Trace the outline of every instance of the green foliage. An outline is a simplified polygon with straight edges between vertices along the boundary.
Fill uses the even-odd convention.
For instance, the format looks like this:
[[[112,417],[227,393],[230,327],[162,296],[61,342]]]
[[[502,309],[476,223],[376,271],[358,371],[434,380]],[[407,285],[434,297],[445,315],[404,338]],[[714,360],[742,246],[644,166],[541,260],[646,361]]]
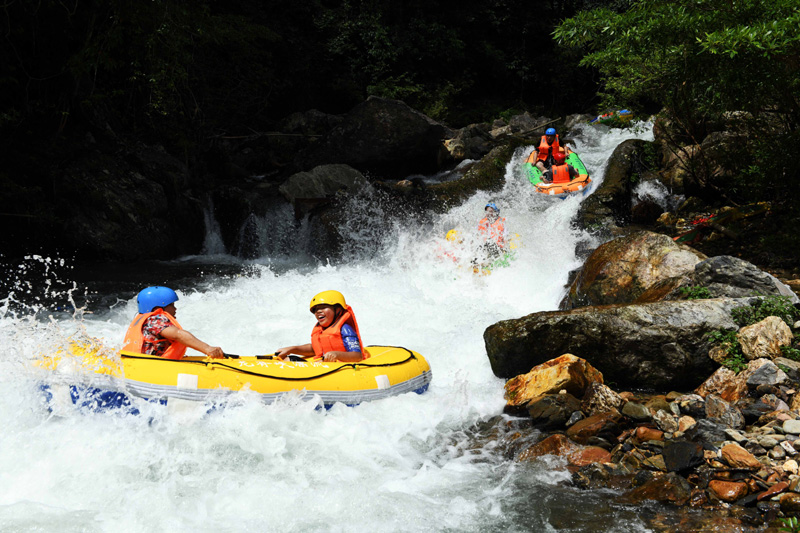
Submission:
[[[796,533],[800,532],[800,524],[797,517],[788,517],[784,518],[781,518],[782,527],[779,528],[779,530],[791,533]]]
[[[715,331],[708,334],[709,341],[716,345],[718,345],[727,353],[727,357],[722,361],[722,365],[737,373],[747,367],[747,363],[736,335],[736,331]]]
[[[711,298],[711,293],[707,287],[697,286],[687,286],[685,287],[681,287],[679,291],[687,300],[706,299]]]
[[[663,109],[663,116],[681,135],[676,144],[699,144],[709,132],[723,124],[730,111],[744,112],[745,134],[721,157],[716,158],[733,175],[741,192],[753,190],[775,195],[771,185],[793,190],[800,179],[800,167],[795,156],[800,145],[797,133],[800,122],[800,12],[795,0],[748,0],[733,2],[726,0],[641,0],[623,11],[600,8],[582,12],[559,25],[553,34],[562,46],[579,50],[584,54],[580,65],[598,70],[604,83],[602,105],[613,108]],[[701,153],[692,174],[701,175],[715,173],[715,165],[705,164]],[[753,187],[753,180],[767,187]]]
[[[629,10],[619,13],[603,8],[583,12],[559,25],[554,34],[561,45],[582,48],[586,53],[580,64],[597,68],[605,80],[606,98],[612,103],[638,103],[655,99],[669,106],[677,117],[699,119],[702,115],[730,110],[762,111],[767,107],[782,113],[796,113],[800,83],[796,60],[800,51],[800,14],[793,0],[746,0],[740,3],[723,0],[644,0],[634,3]]]
[[[795,338],[792,346],[782,346],[781,350],[785,358],[800,362],[800,349],[797,348],[798,343],[797,338]]]
[[[740,327],[743,327],[754,324],[770,316],[778,316],[791,327],[800,316],[800,312],[792,304],[788,297],[774,295],[760,298],[750,306],[735,307],[730,314]],[[728,354],[722,364],[736,373],[746,367],[746,362],[737,337],[736,331],[715,331],[708,334],[708,338],[712,343],[721,347]],[[785,357],[795,360],[800,362],[800,339],[796,333],[792,345],[781,349]]]
[[[800,311],[793,305],[788,297],[775,295],[760,298],[750,306],[746,306],[734,308],[730,313],[739,326],[742,327],[754,324],[770,316],[775,316],[781,318],[790,328],[800,317]]]

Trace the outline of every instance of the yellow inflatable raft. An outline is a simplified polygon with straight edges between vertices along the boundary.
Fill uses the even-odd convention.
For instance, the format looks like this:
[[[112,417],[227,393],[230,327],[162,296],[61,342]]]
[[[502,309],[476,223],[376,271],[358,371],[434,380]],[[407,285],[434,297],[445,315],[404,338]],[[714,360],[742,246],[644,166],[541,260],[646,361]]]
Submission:
[[[69,365],[72,376],[81,375],[83,384],[69,384],[72,403],[100,408],[130,406],[130,395],[164,403],[172,398],[202,402],[222,400],[235,391],[250,390],[261,394],[266,403],[271,403],[283,395],[295,391],[318,396],[326,406],[339,402],[351,405],[411,392],[424,393],[432,378],[430,367],[423,356],[406,348],[389,346],[368,346],[370,358],[356,363],[276,360],[269,356],[229,356],[224,359],[210,359],[202,356],[173,360],[125,351],[120,352],[117,359],[88,344],[74,344],[67,354],[61,354],[41,360],[38,365],[52,371]],[[44,385],[44,389],[52,396],[51,387]]]

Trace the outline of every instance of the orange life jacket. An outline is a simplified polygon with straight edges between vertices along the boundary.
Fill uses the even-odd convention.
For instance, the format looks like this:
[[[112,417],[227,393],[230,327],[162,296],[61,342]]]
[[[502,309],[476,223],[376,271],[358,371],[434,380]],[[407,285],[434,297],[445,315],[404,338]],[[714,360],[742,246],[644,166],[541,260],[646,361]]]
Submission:
[[[311,342],[315,355],[314,360],[321,359],[324,354],[330,351],[347,351],[342,338],[341,329],[345,324],[349,324],[356,332],[361,350],[362,356],[362,360],[369,357],[361,338],[357,322],[352,308],[348,305],[346,310],[342,314],[334,323],[324,329],[318,324],[313,328],[311,336]]]
[[[163,310],[159,308],[149,313],[137,314],[130,325],[125,336],[123,350],[139,353],[143,353],[144,338],[142,330],[147,319],[156,314],[162,314],[168,318],[170,325],[179,329],[183,329],[173,316]],[[168,359],[181,359],[187,350],[187,346],[177,341],[163,339],[170,343],[162,357]]]
[[[502,247],[506,244],[504,238],[505,234],[505,225],[504,227],[505,218],[498,217],[495,221],[490,223],[487,217],[484,217],[479,223],[478,227],[479,233],[483,236],[485,240],[492,240]]]
[[[560,165],[554,165],[551,167],[552,177],[552,183],[566,183],[571,181],[569,165],[565,163],[566,164]]]
[[[551,146],[547,141],[546,136],[542,136],[540,142],[538,149],[537,161],[539,160],[543,161],[547,160],[549,156],[561,150],[560,143],[558,134],[556,135],[553,143]]]

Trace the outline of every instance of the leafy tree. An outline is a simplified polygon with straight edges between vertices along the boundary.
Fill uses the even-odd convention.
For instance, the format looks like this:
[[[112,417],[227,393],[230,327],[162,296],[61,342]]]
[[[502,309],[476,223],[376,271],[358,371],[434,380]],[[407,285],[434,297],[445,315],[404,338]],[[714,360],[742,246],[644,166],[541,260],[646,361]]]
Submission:
[[[663,108],[664,117],[680,128],[685,136],[678,144],[698,144],[733,112],[739,112],[739,122],[745,125],[746,140],[727,148],[729,157],[719,158],[734,175],[732,185],[752,195],[754,179],[769,186],[783,187],[788,194],[793,195],[800,173],[797,158],[789,155],[800,149],[800,10],[796,0],[642,0],[619,12],[606,8],[584,11],[560,24],[554,34],[560,45],[581,50],[585,54],[579,64],[597,69],[602,76],[604,105],[646,109]],[[768,187],[761,189],[768,197],[776,193]]]
[[[555,31],[555,37],[563,46],[580,48],[586,52],[580,65],[595,67],[604,76],[606,104],[646,104],[653,101],[668,108],[690,133],[702,134],[704,118],[732,110],[775,114],[783,120],[787,128],[796,129],[800,123],[800,12],[794,0],[748,0],[733,2],[726,0],[644,0],[619,13],[606,8],[585,11],[563,22]]]

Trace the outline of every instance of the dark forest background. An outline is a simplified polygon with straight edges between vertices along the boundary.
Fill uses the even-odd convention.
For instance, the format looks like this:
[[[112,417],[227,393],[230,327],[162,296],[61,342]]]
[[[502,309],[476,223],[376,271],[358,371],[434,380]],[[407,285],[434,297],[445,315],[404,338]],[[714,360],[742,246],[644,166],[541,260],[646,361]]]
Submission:
[[[164,219],[171,232],[184,232],[175,222],[191,211],[196,220],[199,193],[220,176],[209,156],[222,140],[281,130],[281,122],[292,113],[315,109],[330,115],[345,113],[372,95],[399,100],[454,129],[528,112],[535,116],[555,117],[627,107],[643,118],[657,112],[676,154],[688,146],[699,146],[690,170],[704,188],[704,203],[726,202],[733,205],[774,199],[788,226],[800,222],[800,158],[800,8],[795,0],[559,0],[532,2],[517,0],[471,0],[424,2],[417,0],[144,0],[7,0],[0,9],[0,218],[0,245],[25,251],[25,240],[55,244],[64,236],[52,231],[78,220],[84,233],[108,221],[106,235],[115,235],[110,221],[123,226],[124,212],[135,214],[138,226],[167,210],[177,213]],[[146,179],[164,189],[165,204],[148,206],[139,171],[156,159],[158,149],[183,163],[186,171],[156,171]],[[128,196],[130,205],[93,214],[96,205],[124,203],[127,192],[112,190],[122,176],[141,197]],[[774,246],[800,249],[789,232]],[[90,234],[71,249],[91,249]],[[197,246],[189,245],[163,254],[189,253]],[[181,195],[185,187],[193,189],[191,203]]]
[[[566,55],[551,37],[556,24],[586,5],[583,1],[565,0],[531,3],[520,0],[444,1],[278,0],[264,1],[96,0],[32,1],[7,2],[0,14],[4,38],[0,44],[0,59],[4,71],[0,80],[0,128],[6,139],[40,143],[94,129],[145,136],[174,148],[197,143],[210,132],[242,134],[266,130],[293,111],[312,109],[341,114],[371,95],[397,99],[455,128],[517,109],[550,114],[593,110],[597,86],[591,69],[577,68],[578,54]]]

